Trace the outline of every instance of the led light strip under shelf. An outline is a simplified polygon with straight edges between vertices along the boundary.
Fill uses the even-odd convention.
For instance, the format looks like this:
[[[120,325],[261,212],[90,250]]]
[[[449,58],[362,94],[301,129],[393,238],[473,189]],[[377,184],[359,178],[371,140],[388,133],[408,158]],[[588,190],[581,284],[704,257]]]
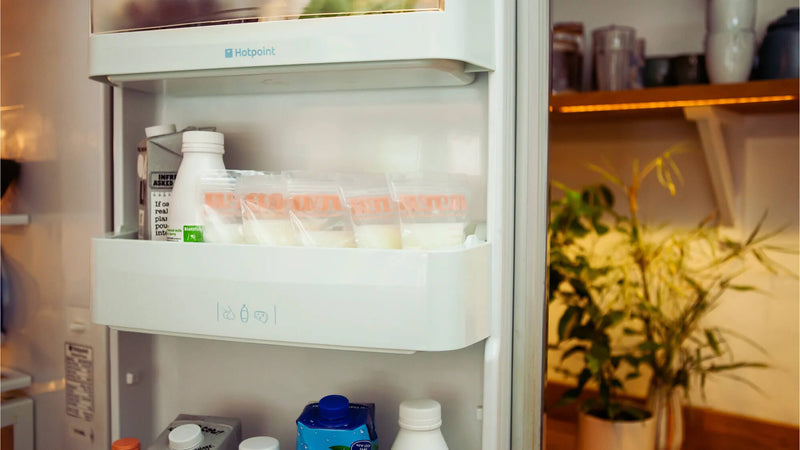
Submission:
[[[647,109],[674,108],[702,106],[732,105],[754,103],[782,102],[795,100],[799,99],[797,95],[778,95],[774,96],[727,98],[696,100],[655,101],[639,102],[618,103],[565,106],[556,107],[555,111],[559,113],[607,112],[612,111],[640,110]],[[550,110],[553,111],[552,105]]]

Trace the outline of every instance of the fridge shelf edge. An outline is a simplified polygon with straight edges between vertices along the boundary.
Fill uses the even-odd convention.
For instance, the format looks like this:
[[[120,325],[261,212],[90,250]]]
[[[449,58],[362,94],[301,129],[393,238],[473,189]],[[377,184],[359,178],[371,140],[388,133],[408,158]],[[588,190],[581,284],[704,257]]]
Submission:
[[[490,243],[449,251],[423,251],[273,247],[213,244],[190,244],[99,238],[93,240],[92,283],[92,314],[94,322],[115,328],[147,332],[301,346],[397,352],[460,350],[489,336]]]

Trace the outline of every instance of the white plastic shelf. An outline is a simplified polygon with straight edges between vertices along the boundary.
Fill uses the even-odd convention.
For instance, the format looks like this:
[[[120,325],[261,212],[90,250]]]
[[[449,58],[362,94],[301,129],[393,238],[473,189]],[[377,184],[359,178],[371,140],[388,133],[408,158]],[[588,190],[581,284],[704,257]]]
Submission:
[[[309,90],[338,90],[425,86],[462,85],[472,82],[475,73],[494,70],[492,1],[447,2],[444,10],[421,12],[258,22],[90,35],[89,45],[89,77],[123,87],[172,95],[202,95]]]
[[[11,226],[28,225],[30,222],[30,216],[27,214],[2,214],[0,217],[0,225],[7,226]]]
[[[114,238],[93,239],[93,281],[92,314],[94,322],[123,330],[292,345],[396,352],[443,351],[463,348],[486,338],[489,333],[490,245],[485,243],[458,250],[435,251],[305,248],[240,245],[173,243]]]
[[[27,374],[20,372],[10,368],[2,367],[0,370],[0,391],[4,393],[9,391],[26,388],[31,385],[31,376]]]

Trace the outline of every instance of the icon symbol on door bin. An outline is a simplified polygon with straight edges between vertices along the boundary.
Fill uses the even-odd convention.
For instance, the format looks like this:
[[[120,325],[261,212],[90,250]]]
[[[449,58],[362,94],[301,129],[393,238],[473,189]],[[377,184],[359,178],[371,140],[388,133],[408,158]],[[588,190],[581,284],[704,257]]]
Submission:
[[[223,314],[223,318],[227,320],[235,320],[235,314],[231,307],[230,306],[226,306],[224,311]]]
[[[247,307],[243,304],[241,309],[240,312],[240,318],[242,323],[247,323],[249,320],[249,311]]]
[[[254,318],[260,322],[266,324],[268,320],[268,314],[264,311],[254,311]]]
[[[225,58],[232,58],[233,56],[233,49],[229,48],[228,48],[226,49],[225,50]]]

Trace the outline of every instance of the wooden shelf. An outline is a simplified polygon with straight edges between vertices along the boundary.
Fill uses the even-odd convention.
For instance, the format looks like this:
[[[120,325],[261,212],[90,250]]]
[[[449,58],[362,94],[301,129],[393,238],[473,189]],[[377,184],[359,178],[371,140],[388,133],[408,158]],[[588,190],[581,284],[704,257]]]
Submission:
[[[575,119],[592,120],[625,116],[640,116],[644,117],[663,116],[682,117],[684,107],[713,106],[740,113],[793,112],[798,112],[798,79],[782,79],[778,80],[755,81],[735,84],[712,84],[651,88],[627,91],[599,91],[571,94],[552,95],[550,99],[551,119],[557,121]]]
[[[726,142],[723,133],[723,126],[738,126],[740,116],[750,114],[779,113],[798,113],[799,79],[782,79],[730,84],[716,84],[692,85],[624,91],[601,91],[571,94],[551,95],[550,100],[550,119],[552,123],[589,122],[616,120],[677,118],[695,122],[708,166],[711,183],[722,223],[728,225],[735,225],[734,185]]]

